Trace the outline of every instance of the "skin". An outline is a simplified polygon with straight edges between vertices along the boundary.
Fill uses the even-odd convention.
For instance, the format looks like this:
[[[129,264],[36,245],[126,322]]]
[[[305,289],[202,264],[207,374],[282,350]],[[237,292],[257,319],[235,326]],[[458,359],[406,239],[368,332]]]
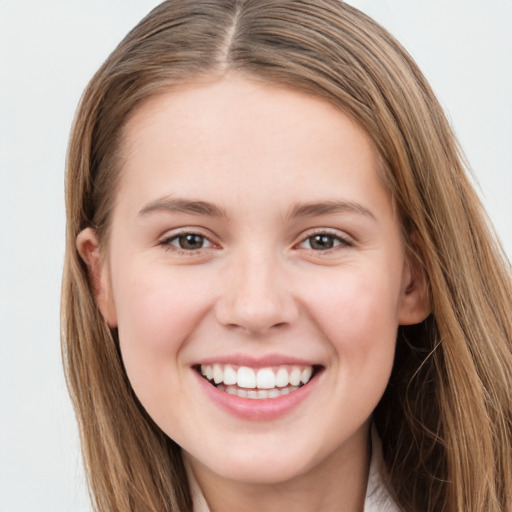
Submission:
[[[320,98],[230,75],[220,80],[181,87],[147,101],[135,112],[126,126],[121,184],[117,193],[106,257],[103,261],[94,232],[88,228],[78,236],[77,245],[97,284],[97,303],[110,327],[118,327],[122,355],[131,384],[144,407],[162,430],[182,446],[185,461],[202,489],[212,511],[362,511],[370,460],[368,437],[371,414],[385,390],[392,368],[398,324],[416,323],[427,317],[428,307],[423,276],[409,263],[390,197],[380,180],[378,155],[368,135],[350,118]],[[200,385],[194,366],[203,360],[233,355],[299,357],[322,368],[309,395],[294,408],[276,419],[253,421],[230,414],[211,401]],[[177,200],[208,202],[216,211],[186,212]],[[201,234],[192,250],[179,247],[182,232]],[[309,203],[331,204],[342,201],[340,208],[297,208]],[[323,233],[330,250],[314,244]]]

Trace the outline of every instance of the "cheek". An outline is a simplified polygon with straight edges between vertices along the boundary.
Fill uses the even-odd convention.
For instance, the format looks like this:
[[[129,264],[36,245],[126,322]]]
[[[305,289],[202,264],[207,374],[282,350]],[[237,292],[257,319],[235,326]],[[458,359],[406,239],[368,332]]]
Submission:
[[[366,268],[352,268],[340,272],[330,280],[316,282],[317,289],[310,296],[309,306],[325,337],[332,346],[337,360],[347,378],[360,380],[366,376],[382,372],[387,376],[392,365],[398,325],[399,279],[389,278],[398,272],[370,271]]]
[[[122,356],[130,381],[135,389],[147,386],[152,382],[167,380],[169,375],[177,375],[176,369],[183,348],[186,344],[208,307],[208,295],[204,289],[198,290],[197,282],[192,282],[185,272],[173,272],[169,269],[145,264],[140,266],[135,265],[130,268],[119,269],[117,280],[113,282],[114,298],[118,321],[118,329]]]

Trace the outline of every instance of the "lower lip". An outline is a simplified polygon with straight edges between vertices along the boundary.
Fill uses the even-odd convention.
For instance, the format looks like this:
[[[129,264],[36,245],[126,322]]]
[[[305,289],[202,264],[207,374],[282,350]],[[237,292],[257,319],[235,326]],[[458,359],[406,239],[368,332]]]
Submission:
[[[194,370],[200,385],[209,398],[216,404],[229,413],[244,419],[254,421],[271,421],[287,414],[300,405],[315,388],[320,375],[315,376],[305,385],[294,391],[280,397],[264,399],[252,399],[239,397],[220,390],[211,384]]]

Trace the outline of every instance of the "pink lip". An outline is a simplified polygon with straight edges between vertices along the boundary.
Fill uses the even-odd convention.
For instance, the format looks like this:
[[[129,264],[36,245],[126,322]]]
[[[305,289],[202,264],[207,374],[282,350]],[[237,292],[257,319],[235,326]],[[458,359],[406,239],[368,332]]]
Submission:
[[[242,354],[235,354],[231,355],[207,358],[197,363],[199,365],[228,364],[239,366],[247,366],[253,368],[260,368],[284,365],[309,366],[316,364],[306,360],[278,354],[269,354],[262,357],[253,356]]]
[[[244,398],[229,394],[216,388],[211,384],[196,371],[194,371],[199,384],[209,399],[225,411],[242,419],[253,421],[269,421],[274,420],[285,415],[295,408],[299,406],[316,387],[319,379],[320,375],[314,376],[307,384],[288,394],[276,398],[260,399],[254,399]],[[303,363],[291,363],[294,364],[305,364]],[[217,358],[216,362],[221,362]],[[268,366],[268,362],[264,363]]]

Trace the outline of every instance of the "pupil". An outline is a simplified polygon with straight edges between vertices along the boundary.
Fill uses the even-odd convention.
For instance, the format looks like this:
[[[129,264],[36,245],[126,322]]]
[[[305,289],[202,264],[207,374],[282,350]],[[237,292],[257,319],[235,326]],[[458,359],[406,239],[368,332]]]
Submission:
[[[190,249],[188,250],[196,249],[200,249],[203,244],[203,238],[201,235],[191,234],[187,234],[179,237],[179,244],[182,249]]]
[[[334,245],[334,241],[332,236],[323,234],[325,235],[315,235],[310,243],[311,243],[311,247],[314,249],[324,250],[332,248]]]

